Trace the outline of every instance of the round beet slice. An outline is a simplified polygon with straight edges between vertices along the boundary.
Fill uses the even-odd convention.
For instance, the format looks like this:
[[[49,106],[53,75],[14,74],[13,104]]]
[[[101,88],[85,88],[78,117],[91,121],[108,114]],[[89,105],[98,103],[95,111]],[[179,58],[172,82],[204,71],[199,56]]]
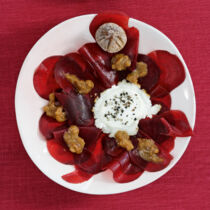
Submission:
[[[68,92],[74,88],[70,82],[66,79],[65,74],[67,73],[75,75],[80,79],[85,80],[92,80],[94,83],[94,78],[84,65],[85,65],[84,61],[82,64],[82,59],[79,54],[74,53],[72,53],[65,56],[59,60],[56,64],[54,69],[56,82],[59,84],[60,88],[61,88],[65,91]]]
[[[68,174],[63,175],[62,178],[66,181],[70,183],[74,183],[76,184],[81,183],[90,179],[93,175],[93,174],[88,173],[79,168],[80,167],[75,166],[75,171],[72,172]]]
[[[34,87],[39,96],[43,98],[48,99],[49,94],[59,88],[59,86],[56,82],[54,75],[54,67],[57,62],[63,57],[61,56],[53,56],[45,59],[37,68],[34,74],[33,81]]]
[[[140,120],[139,125],[139,132],[143,132],[144,133],[155,141],[158,142],[160,141],[162,135],[169,136],[174,136],[174,132],[173,134],[170,124],[163,118],[159,117],[155,116],[157,117],[153,117],[152,119],[148,118]]]
[[[79,127],[79,136],[85,140],[85,147],[89,150],[91,151],[95,145],[100,136],[102,131],[94,126],[85,127],[83,126],[84,127]]]
[[[117,24],[123,28],[125,31],[128,27],[128,22],[129,18],[125,13],[117,11],[107,11],[99,14],[94,17],[89,27],[90,32],[95,39],[95,35],[96,31],[102,24],[107,23],[113,23]]]
[[[80,168],[85,171],[92,174],[95,174],[101,171],[104,166],[103,163],[103,159],[104,153],[102,147],[102,141],[104,134],[101,134],[101,135],[97,140],[96,144],[93,150],[91,150],[89,158],[85,161],[81,162],[77,164],[79,168]]]
[[[144,171],[140,168],[134,165],[130,162],[130,160],[129,156],[127,152],[125,152],[122,154],[116,159],[111,163],[110,163],[108,167],[113,173],[113,178],[116,182],[121,183],[126,183],[134,180],[138,178],[143,172]]]
[[[181,84],[185,79],[185,71],[182,63],[176,55],[172,54],[167,51],[161,50],[157,50],[148,54],[149,57],[156,63],[160,70],[160,79],[158,82],[160,85],[170,92],[172,90]]]
[[[113,174],[113,178],[116,182],[121,183],[127,183],[135,180],[139,177],[140,177],[143,172],[141,169],[136,166],[135,166],[130,163],[129,164],[127,167],[123,168],[119,165],[113,169],[112,170]],[[135,170],[135,173],[127,173],[131,170]]]
[[[191,136],[192,134],[192,130],[186,117],[184,113],[178,110],[172,110],[161,113],[160,115],[153,116],[153,118],[152,119],[148,118],[140,120],[139,125],[140,132],[142,131],[153,139],[157,142],[160,143],[167,139],[167,137],[175,137],[177,136],[182,137]]]
[[[56,129],[65,127],[67,123],[65,122],[58,122],[54,119],[50,117],[46,116],[46,114],[43,114],[40,119],[39,122],[39,129],[43,136],[47,139],[52,139],[53,137],[53,133]]]
[[[132,70],[136,68],[136,63],[138,54],[139,42],[139,31],[135,27],[131,27],[126,30],[127,38],[127,42],[125,46],[119,53],[122,53],[128,55],[131,60],[131,67],[130,65],[129,69]]]
[[[85,146],[82,153],[80,154],[71,153],[65,143],[63,138],[64,132],[68,130],[68,128],[60,129],[53,132],[54,138],[53,146],[60,149],[60,151],[63,146],[63,150],[62,154],[67,151],[69,154],[70,152],[72,157],[73,155],[74,163],[74,164],[79,166],[87,170],[93,171],[93,167],[98,166],[95,159],[93,159],[93,154],[95,154],[97,145],[101,142],[96,142],[101,140],[100,139],[101,130],[96,128],[97,127],[79,127],[79,136],[84,139],[85,143]],[[57,153],[55,154],[54,150],[50,153],[54,152],[54,158],[58,160],[59,160],[58,154]],[[60,145],[55,145],[57,143]],[[65,155],[68,157],[68,154]]]
[[[172,151],[175,145],[175,137],[168,137],[165,139],[160,143],[159,142],[160,145],[165,151],[170,152]]]
[[[72,52],[74,53],[70,53],[65,56],[67,57],[71,60],[78,64],[78,65],[83,73],[84,73],[86,72],[88,67],[88,63],[82,58],[80,54],[76,53]]]
[[[68,126],[67,126],[64,128],[58,129],[53,131],[53,135],[55,140],[58,142],[63,142],[64,143],[63,139],[64,131],[65,133],[68,129]],[[66,144],[63,145],[66,146]]]
[[[94,74],[98,77],[105,88],[110,88],[110,87],[118,82],[118,79],[117,72],[112,70],[111,67],[111,54],[108,53],[103,51],[96,43],[87,43],[79,49],[79,52],[84,58],[91,66],[94,70],[95,73]]]
[[[157,98],[161,98],[170,94],[170,92],[165,89],[165,88],[160,85],[156,85],[154,89],[152,89],[152,91],[150,93],[151,97]]]
[[[68,147],[65,146],[63,142],[55,140],[56,139],[52,139],[52,140],[47,141],[47,147],[49,152],[53,158],[62,163],[67,164],[74,164],[74,160],[73,153],[70,152],[68,148]]]
[[[182,111],[176,110],[171,110],[166,112],[165,112],[161,114],[161,118],[162,116],[170,125],[175,136],[184,137],[188,136],[192,136],[193,134],[192,128],[190,126],[188,120],[186,116]]]
[[[129,152],[129,155],[132,163],[134,164],[143,171],[143,170],[150,171],[157,171],[161,170],[167,166],[173,158],[169,153],[170,150],[172,149],[174,141],[173,142],[174,138],[172,139],[167,138],[169,142],[170,139],[172,143],[173,144],[168,143],[168,145],[163,145],[166,149],[160,145],[156,143],[155,143],[159,150],[158,156],[162,158],[163,158],[163,162],[159,163],[155,163],[146,161],[143,159],[141,157],[137,148],[136,148]]]
[[[94,100],[105,88],[98,79],[97,75],[94,70],[84,58],[78,53],[70,53],[65,56],[67,58],[69,65],[70,69],[65,67],[60,69],[58,73],[58,80],[61,80],[61,86],[63,82],[63,84],[64,88],[66,85],[67,89],[66,89],[68,92],[68,89],[73,89],[69,86],[69,82],[67,83],[66,84],[66,80],[63,75],[65,75],[62,73],[69,73],[77,75],[80,78],[78,79],[88,80],[92,80],[94,84],[94,87],[89,94],[92,100],[92,103],[94,103]],[[71,65],[72,61],[74,63],[72,69]],[[76,70],[75,72],[73,69],[73,68]]]
[[[103,145],[104,152],[113,157],[117,157],[119,155],[124,151],[123,148],[118,146],[116,140],[113,138],[111,138],[107,136],[106,135],[103,139],[102,143]]]
[[[163,158],[163,162],[159,163],[148,162],[147,166],[145,167],[145,171],[153,172],[161,170],[167,167],[173,158],[173,157],[170,153],[166,151],[159,145],[158,144],[159,152],[158,156],[162,158]]]
[[[137,166],[143,170],[144,170],[147,164],[147,162],[140,157],[139,153],[137,148],[134,149],[129,152],[130,160],[131,158],[131,163],[135,164]]]
[[[153,97],[151,98],[152,104],[152,105],[156,104],[160,104],[161,105],[161,109],[159,113],[158,114],[165,112],[170,110],[171,104],[171,97],[169,93],[168,95],[167,95],[163,97],[157,98]]]
[[[158,85],[150,92],[151,100],[153,105],[155,104],[159,104],[161,105],[161,109],[159,113],[158,114],[162,113],[166,111],[169,111],[171,107],[171,98],[170,94],[166,89],[159,85]]]
[[[78,126],[89,126],[93,125],[94,121],[92,112],[91,111],[92,107],[90,98],[88,95],[84,95],[76,93],[76,92],[72,90],[67,93],[62,92],[60,93],[56,93],[56,97],[61,104],[64,108],[67,113],[68,117],[72,123]]]

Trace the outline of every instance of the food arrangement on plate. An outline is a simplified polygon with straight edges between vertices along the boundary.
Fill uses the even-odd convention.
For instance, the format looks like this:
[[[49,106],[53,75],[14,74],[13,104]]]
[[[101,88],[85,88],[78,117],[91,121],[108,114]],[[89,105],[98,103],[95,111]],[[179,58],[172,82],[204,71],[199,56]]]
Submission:
[[[92,43],[86,43],[75,52],[70,52],[64,56],[54,56],[46,58],[35,71],[33,80],[35,89],[41,97],[49,101],[43,108],[43,113],[39,122],[39,128],[46,140],[48,150],[52,157],[63,164],[70,164],[76,166],[74,171],[61,177],[69,183],[80,183],[86,181],[96,174],[109,169],[113,172],[113,179],[120,184],[136,180],[144,171],[153,172],[166,168],[173,158],[170,153],[174,146],[176,137],[192,136],[192,130],[184,113],[178,110],[171,110],[171,99],[170,92],[180,85],[185,79],[185,70],[179,58],[167,51],[161,50],[155,50],[146,55],[138,51],[140,31],[134,27],[128,27],[129,16],[120,12],[104,12],[95,16],[89,27],[91,34],[96,41]]]

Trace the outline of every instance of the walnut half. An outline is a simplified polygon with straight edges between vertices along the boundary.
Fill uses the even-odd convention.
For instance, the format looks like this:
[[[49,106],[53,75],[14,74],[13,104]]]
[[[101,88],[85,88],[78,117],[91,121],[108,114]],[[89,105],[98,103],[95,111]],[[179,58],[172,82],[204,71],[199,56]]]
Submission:
[[[56,105],[55,99],[55,95],[54,93],[50,93],[49,96],[49,103],[45,106],[43,107],[43,111],[45,112],[47,116],[54,118],[55,120],[59,122],[63,122],[67,120],[66,114],[65,111],[64,111],[62,106]]]
[[[73,125],[69,127],[68,131],[65,132],[63,136],[65,142],[69,148],[69,149],[72,153],[81,154],[85,145],[85,142],[83,138],[79,137],[79,128],[77,126]]]
[[[147,64],[143,62],[137,62],[136,66],[136,70],[135,70],[129,74],[127,75],[126,79],[130,82],[136,84],[138,84],[138,79],[141,77],[145,77],[147,75],[148,71]]]
[[[128,151],[132,150],[134,147],[130,139],[128,134],[126,133],[128,132],[122,131],[117,131],[116,135],[115,133],[115,138],[118,145],[124,148]]]
[[[112,68],[114,70],[120,71],[125,70],[126,70],[126,68],[131,66],[131,61],[129,57],[127,55],[123,54],[117,54],[113,56],[111,60]]]
[[[88,94],[93,88],[94,87],[94,83],[90,80],[85,80],[87,81],[81,80],[77,77],[78,76],[72,74],[66,73],[65,76],[68,81],[75,87],[80,94]]]
[[[114,23],[103,23],[97,30],[95,36],[96,41],[99,46],[105,51],[110,53],[114,53],[118,52],[122,49],[123,49],[127,41],[127,37],[125,32],[123,28],[120,26]]]
[[[158,156],[159,150],[157,146],[153,140],[151,139],[141,138],[139,138],[137,139],[139,143],[138,144],[139,156],[140,154],[141,158],[149,162],[159,163],[163,162],[163,159]]]

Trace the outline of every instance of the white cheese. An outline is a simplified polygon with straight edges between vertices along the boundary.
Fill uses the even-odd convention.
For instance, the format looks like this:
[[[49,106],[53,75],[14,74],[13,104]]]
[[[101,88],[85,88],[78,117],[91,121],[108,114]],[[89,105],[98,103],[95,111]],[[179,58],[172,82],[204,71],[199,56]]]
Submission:
[[[152,115],[156,114],[160,111],[161,107],[160,105],[154,105],[153,107],[149,95],[145,91],[141,89],[136,85],[132,83],[129,83],[124,80],[117,85],[115,85],[101,93],[99,98],[97,99],[93,108],[94,115],[95,121],[95,127],[102,129],[103,132],[109,134],[110,137],[114,137],[115,133],[120,130],[121,131],[125,131],[131,136],[137,134],[138,130],[138,126],[139,120],[143,119],[147,117],[152,117]]]

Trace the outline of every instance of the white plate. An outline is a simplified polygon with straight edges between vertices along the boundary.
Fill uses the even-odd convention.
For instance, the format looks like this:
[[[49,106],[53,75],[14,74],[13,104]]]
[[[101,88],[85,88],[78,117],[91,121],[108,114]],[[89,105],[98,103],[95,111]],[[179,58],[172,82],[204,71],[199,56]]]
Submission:
[[[74,167],[69,165],[65,165],[58,162],[49,155],[44,138],[41,135],[38,128],[38,122],[42,113],[41,108],[48,102],[39,97],[33,86],[33,76],[35,68],[39,65],[42,60],[49,56],[56,55],[63,55],[76,50],[84,44],[88,42],[94,41],[89,32],[89,24],[95,15],[84,15],[67,20],[57,25],[40,38],[30,51],[25,59],[19,75],[16,89],[15,102],[16,116],[19,130],[23,144],[28,154],[32,160],[42,172],[52,180],[66,188],[80,192],[91,194],[111,194],[129,191],[146,185],[158,179],[173,167],[181,157],[186,149],[191,137],[183,138],[177,138],[175,142],[175,147],[171,153],[174,157],[168,167],[158,172],[144,172],[142,176],[130,183],[120,184],[113,181],[111,172],[107,171],[94,176],[89,181],[79,184],[71,184],[63,180],[61,176],[72,171]],[[180,53],[173,43],[162,33],[153,27],[140,21],[130,18],[129,22],[129,26],[134,26],[140,30],[140,37],[139,52],[144,53],[159,49],[166,50],[178,56],[184,65],[186,72],[186,78],[184,82],[172,92],[172,109],[178,109],[183,111],[186,115],[193,129],[194,126],[196,109],[194,90],[190,75],[186,65]]]

